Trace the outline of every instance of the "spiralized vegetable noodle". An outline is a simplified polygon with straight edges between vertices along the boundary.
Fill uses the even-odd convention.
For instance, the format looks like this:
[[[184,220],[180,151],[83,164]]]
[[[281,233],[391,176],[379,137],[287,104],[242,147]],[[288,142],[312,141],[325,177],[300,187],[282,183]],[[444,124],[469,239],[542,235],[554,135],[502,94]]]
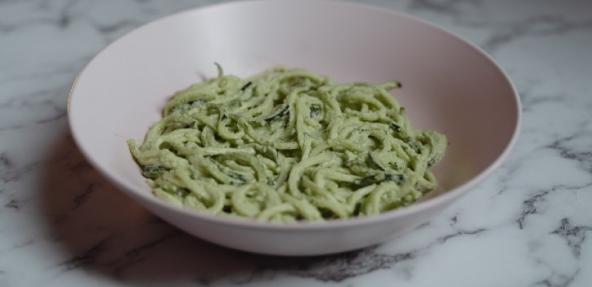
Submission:
[[[436,180],[430,168],[443,157],[447,144],[445,136],[433,131],[420,131],[412,129],[403,109],[388,91],[401,86],[396,82],[375,85],[364,83],[338,84],[325,77],[298,69],[275,68],[246,79],[225,75],[221,71],[218,77],[196,84],[175,94],[164,107],[162,120],[151,127],[141,145],[132,140],[128,141],[129,148],[156,196],[179,206],[213,214],[243,217],[272,222],[316,221],[374,215],[409,205],[426,193],[436,188]]]

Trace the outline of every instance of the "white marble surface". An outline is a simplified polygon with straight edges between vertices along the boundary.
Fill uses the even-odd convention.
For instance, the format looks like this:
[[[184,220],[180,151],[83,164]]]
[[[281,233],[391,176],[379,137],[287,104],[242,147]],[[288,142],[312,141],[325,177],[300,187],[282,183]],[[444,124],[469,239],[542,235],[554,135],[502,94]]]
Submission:
[[[482,46],[507,70],[519,89],[524,106],[524,123],[518,144],[507,163],[483,184],[445,212],[441,217],[390,243],[356,252],[326,257],[293,259],[258,256],[224,249],[188,236],[154,217],[117,191],[91,168],[74,146],[67,127],[65,110],[66,94],[75,75],[93,54],[125,32],[157,17],[217,1],[112,0],[108,1],[72,0],[2,0],[0,4],[0,286],[415,286],[526,286],[541,287],[592,286],[592,94],[592,1],[487,1],[473,0],[363,1],[376,5],[401,10],[438,24]]]

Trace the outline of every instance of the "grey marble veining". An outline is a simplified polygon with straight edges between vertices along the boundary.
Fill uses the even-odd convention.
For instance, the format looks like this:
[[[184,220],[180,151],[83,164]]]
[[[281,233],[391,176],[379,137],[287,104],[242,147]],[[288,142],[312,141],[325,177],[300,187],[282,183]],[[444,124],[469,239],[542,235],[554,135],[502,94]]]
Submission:
[[[436,219],[389,243],[359,251],[325,257],[287,258],[253,255],[225,249],[188,236],[151,215],[115,189],[90,167],[73,144],[66,122],[66,94],[75,75],[97,51],[126,32],[153,19],[182,10],[218,2],[181,0],[169,1],[145,0],[5,0],[0,2],[0,286],[397,286],[482,286],[583,287],[592,285],[592,88],[592,1],[492,1],[476,0],[358,1],[406,12],[435,23],[483,47],[504,67],[516,84],[523,102],[524,121],[518,144],[508,161],[489,179]]]

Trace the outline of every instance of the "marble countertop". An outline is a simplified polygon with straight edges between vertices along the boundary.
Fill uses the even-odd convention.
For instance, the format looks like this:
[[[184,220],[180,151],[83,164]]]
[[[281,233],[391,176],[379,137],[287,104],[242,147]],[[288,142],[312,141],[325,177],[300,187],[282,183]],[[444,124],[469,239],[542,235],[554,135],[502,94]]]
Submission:
[[[169,1],[147,0],[6,0],[0,2],[0,286],[409,286],[522,286],[543,287],[592,286],[592,84],[592,1],[492,1],[470,0],[364,1],[370,4],[401,10],[440,25],[483,47],[506,69],[517,86],[524,105],[524,121],[518,144],[507,162],[488,180],[428,224],[392,242],[352,253],[315,258],[280,258],[242,253],[218,247],[187,235],[151,215],[114,188],[92,169],[74,145],[68,130],[65,107],[66,95],[75,75],[97,51],[124,33],[153,19],[185,9],[217,2],[181,0]]]

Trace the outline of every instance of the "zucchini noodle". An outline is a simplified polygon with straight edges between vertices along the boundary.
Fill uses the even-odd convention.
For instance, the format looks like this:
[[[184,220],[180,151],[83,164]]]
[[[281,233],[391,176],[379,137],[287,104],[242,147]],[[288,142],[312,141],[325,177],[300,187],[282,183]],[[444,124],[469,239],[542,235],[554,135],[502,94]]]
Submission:
[[[411,204],[427,192],[436,188],[436,180],[430,168],[443,157],[447,144],[446,136],[433,131],[418,131],[411,127],[403,109],[388,91],[401,86],[396,82],[374,85],[364,83],[338,84],[325,77],[298,69],[275,68],[246,79],[225,75],[219,66],[219,76],[191,86],[175,94],[164,107],[162,120],[151,127],[141,145],[132,140],[128,141],[129,148],[156,196],[173,204],[205,213],[243,217],[269,222],[316,221],[374,215]]]

